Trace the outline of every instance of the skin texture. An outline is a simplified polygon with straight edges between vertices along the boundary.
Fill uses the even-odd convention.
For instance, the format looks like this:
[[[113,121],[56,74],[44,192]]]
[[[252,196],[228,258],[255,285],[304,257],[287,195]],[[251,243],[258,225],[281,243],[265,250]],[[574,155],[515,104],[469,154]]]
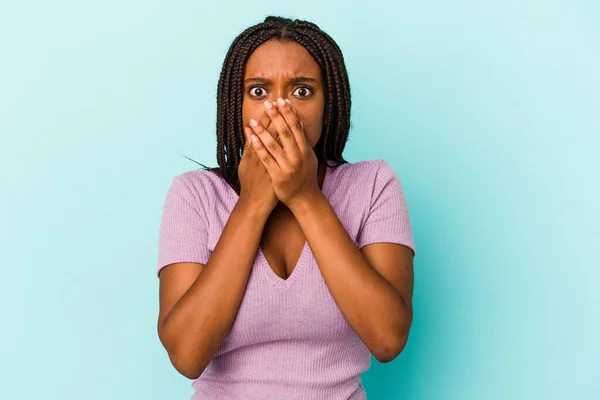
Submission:
[[[192,263],[176,263],[162,268],[160,278],[160,308],[158,324],[159,337],[176,369],[186,377],[194,379],[200,375],[213,356],[231,327],[240,304],[254,259],[259,245],[275,273],[285,279],[290,275],[305,242],[309,244],[329,290],[345,318],[378,361],[385,362],[393,360],[406,345],[412,320],[413,254],[408,247],[390,243],[373,243],[358,250],[320,189],[326,170],[318,162],[313,149],[321,135],[325,100],[320,69],[307,51],[297,43],[270,41],[258,47],[246,64],[244,93],[243,110],[244,131],[247,139],[239,169],[241,193],[207,265]],[[300,75],[317,81],[292,82]],[[256,135],[257,141],[249,141],[252,134]],[[254,127],[251,120],[259,122]]]

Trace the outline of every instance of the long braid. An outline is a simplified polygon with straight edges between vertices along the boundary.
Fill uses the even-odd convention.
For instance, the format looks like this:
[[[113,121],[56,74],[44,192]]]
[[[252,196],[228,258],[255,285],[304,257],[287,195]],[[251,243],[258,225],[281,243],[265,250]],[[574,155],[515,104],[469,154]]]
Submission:
[[[242,114],[243,90],[243,82],[245,65],[250,56],[260,45],[269,40],[294,41],[306,48],[322,70],[324,83],[325,105],[322,134],[316,148],[316,154],[319,161],[331,160],[339,164],[347,163],[342,154],[349,135],[351,100],[349,81],[342,53],[339,47],[332,38],[315,24],[308,21],[296,20],[268,15],[263,22],[250,27],[245,30],[234,39],[225,57],[219,79],[217,90],[217,121],[216,125],[217,143],[217,160],[219,167],[208,167],[200,163],[202,167],[219,175],[239,194],[240,188],[238,169],[241,158],[244,140]]]

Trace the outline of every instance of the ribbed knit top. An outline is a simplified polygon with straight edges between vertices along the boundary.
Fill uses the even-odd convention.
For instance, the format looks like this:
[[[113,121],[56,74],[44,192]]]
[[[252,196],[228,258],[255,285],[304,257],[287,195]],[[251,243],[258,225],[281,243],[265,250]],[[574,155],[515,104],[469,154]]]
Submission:
[[[243,298],[232,327],[206,369],[192,384],[195,391],[193,400],[260,399],[308,400],[313,399],[333,400],[367,399],[359,376],[370,367],[370,352],[347,322],[329,291],[310,248],[306,242],[295,268],[287,279],[279,278],[268,264],[262,251],[258,249]],[[336,165],[329,163],[321,190],[358,248],[377,242],[390,242],[408,246],[416,255],[407,204],[400,181],[388,163],[381,159]],[[160,228],[157,273],[164,266],[178,262],[196,262],[206,264],[239,197],[227,183],[212,172],[202,170],[182,173],[174,178],[165,200]]]

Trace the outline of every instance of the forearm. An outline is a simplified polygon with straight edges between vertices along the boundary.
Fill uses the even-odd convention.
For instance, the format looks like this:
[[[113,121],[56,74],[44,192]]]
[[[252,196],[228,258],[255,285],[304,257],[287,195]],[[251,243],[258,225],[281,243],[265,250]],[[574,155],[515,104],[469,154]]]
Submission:
[[[185,370],[185,375],[199,376],[215,353],[230,329],[242,299],[266,220],[268,215],[253,211],[248,203],[239,200],[231,213],[218,242],[209,260],[192,285],[175,306],[166,318],[162,327],[164,342],[174,365],[180,370]]]
[[[308,198],[291,208],[303,231],[321,271],[324,279],[333,297],[347,321],[378,360],[383,361],[393,357],[400,352],[406,342],[412,318],[412,311],[395,288],[373,268],[369,264],[348,234],[326,198],[320,193]]]

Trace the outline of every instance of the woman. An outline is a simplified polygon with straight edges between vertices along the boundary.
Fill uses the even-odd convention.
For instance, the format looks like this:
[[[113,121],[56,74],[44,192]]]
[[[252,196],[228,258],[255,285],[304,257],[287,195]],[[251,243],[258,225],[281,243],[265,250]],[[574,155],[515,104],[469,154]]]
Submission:
[[[370,367],[370,353],[382,363],[394,359],[405,347],[412,319],[413,259],[415,252],[408,211],[400,182],[391,167],[382,159],[348,163],[342,156],[350,125],[350,88],[342,54],[334,40],[312,23],[269,16],[263,22],[247,29],[234,40],[225,59],[218,86],[217,139],[219,168],[186,172],[174,178],[164,205],[159,244],[160,310],[157,331],[175,369],[193,381],[194,399],[366,399],[359,375]]]

